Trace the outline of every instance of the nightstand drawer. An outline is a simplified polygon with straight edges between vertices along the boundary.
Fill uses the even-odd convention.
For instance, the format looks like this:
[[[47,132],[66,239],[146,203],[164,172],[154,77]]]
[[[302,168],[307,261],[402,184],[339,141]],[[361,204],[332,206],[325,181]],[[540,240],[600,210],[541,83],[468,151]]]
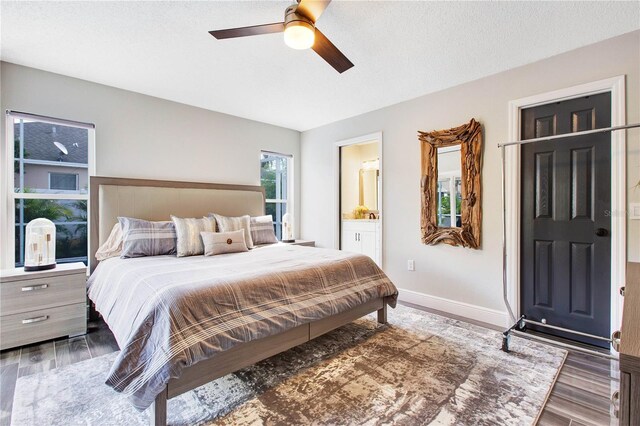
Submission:
[[[86,302],[86,287],[84,274],[69,274],[52,276],[43,278],[23,279],[16,281],[0,283],[0,315],[9,315],[39,309]]]
[[[75,304],[33,311],[12,315],[3,315],[0,319],[0,331],[1,337],[0,346],[2,350],[35,342],[63,336],[82,334],[86,333],[86,304],[84,302]]]

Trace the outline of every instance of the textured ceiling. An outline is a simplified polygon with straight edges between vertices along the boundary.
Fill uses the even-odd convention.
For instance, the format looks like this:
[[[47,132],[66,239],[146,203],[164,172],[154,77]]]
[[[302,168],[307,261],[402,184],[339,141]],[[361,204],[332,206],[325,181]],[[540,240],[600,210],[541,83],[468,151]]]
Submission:
[[[305,130],[489,75],[640,28],[640,2],[399,2],[333,1],[318,22],[318,26],[354,63],[355,67],[340,75],[310,50],[298,51],[285,47],[281,34],[218,41],[209,35],[208,30],[281,21],[288,1],[257,2],[1,2],[1,56],[3,60],[209,109],[299,130]]]

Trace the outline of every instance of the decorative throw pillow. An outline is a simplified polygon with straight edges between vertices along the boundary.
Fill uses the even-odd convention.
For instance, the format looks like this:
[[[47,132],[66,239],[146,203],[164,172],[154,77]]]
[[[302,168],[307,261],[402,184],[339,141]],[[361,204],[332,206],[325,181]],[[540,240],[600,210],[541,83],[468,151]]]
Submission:
[[[171,255],[176,253],[176,235],[175,228],[172,222],[166,221],[156,222],[133,218],[123,217],[118,218],[122,230],[123,238],[122,258],[130,258],[147,256],[166,255]]]
[[[171,216],[173,222],[175,226],[177,237],[177,256],[181,257],[197,255],[201,255],[205,252],[200,232],[216,232],[215,220],[209,217],[197,218],[182,218]]]
[[[228,232],[201,232],[201,236],[204,244],[204,256],[210,256],[228,253],[245,252],[248,250],[244,237],[244,230],[240,228],[240,230]]]
[[[245,240],[247,247],[252,248],[254,245],[251,235],[250,230],[250,216],[246,215],[238,217],[228,217],[219,215],[214,213],[210,213],[209,216],[215,218],[219,232],[225,232],[236,231],[241,229],[244,230]]]
[[[123,237],[122,228],[119,222],[114,225],[110,234],[107,240],[100,246],[96,252],[95,256],[96,260],[101,261],[113,257],[117,257],[121,255],[123,247]]]
[[[271,215],[264,215],[266,216],[250,217],[250,234],[254,245],[276,243],[278,242],[274,231],[273,221]]]

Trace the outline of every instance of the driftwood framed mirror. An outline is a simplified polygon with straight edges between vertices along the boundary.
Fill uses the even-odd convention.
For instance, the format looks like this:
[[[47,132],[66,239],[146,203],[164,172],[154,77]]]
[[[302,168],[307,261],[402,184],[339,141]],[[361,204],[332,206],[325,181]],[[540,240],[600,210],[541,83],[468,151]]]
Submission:
[[[428,132],[418,131],[421,148],[421,237],[424,244],[432,245],[443,243],[476,249],[480,247],[481,225],[481,180],[482,158],[482,136],[481,125],[473,118],[469,123],[451,129]]]

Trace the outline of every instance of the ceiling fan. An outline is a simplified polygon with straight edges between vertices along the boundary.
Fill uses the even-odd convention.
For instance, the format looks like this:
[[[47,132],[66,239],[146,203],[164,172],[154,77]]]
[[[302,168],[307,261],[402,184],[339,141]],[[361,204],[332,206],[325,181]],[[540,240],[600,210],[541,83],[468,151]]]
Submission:
[[[335,46],[322,32],[315,27],[315,23],[332,0],[297,0],[298,4],[289,6],[285,11],[284,22],[259,25],[229,29],[208,31],[211,35],[217,39],[233,38],[284,32],[284,41],[290,47],[296,49],[306,49],[311,48],[341,74],[355,65],[341,52]]]

